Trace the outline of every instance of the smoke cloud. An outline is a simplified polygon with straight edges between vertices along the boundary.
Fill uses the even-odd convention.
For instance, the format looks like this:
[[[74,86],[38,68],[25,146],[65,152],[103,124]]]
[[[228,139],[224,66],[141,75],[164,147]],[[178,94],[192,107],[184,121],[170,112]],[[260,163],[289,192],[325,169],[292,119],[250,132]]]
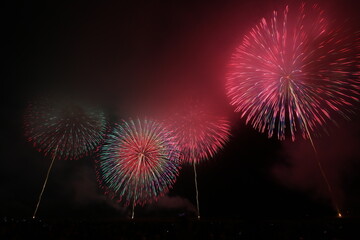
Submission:
[[[69,185],[71,189],[73,201],[77,204],[83,206],[99,203],[104,203],[118,211],[124,212],[129,210],[121,204],[110,198],[104,195],[99,188],[97,181],[96,181],[94,169],[90,166],[83,166],[75,172],[69,180]],[[149,204],[145,206],[145,209],[149,211],[158,210],[181,210],[187,212],[195,212],[196,210],[195,206],[187,199],[179,196],[163,196],[157,201]]]
[[[281,183],[290,188],[295,188],[309,193],[314,198],[323,200],[333,201],[330,194],[324,179],[321,174],[317,161],[320,161],[329,181],[333,191],[333,195],[338,203],[340,204],[340,208],[346,208],[346,194],[344,191],[345,188],[343,180],[345,175],[351,172],[352,166],[360,155],[358,148],[360,144],[359,130],[359,126],[355,124],[349,124],[348,126],[336,129],[330,136],[324,136],[318,139],[314,139],[314,143],[317,150],[317,155],[308,140],[298,140],[295,142],[283,142],[282,161],[277,163],[271,170],[274,177]]]
[[[166,210],[173,209],[179,209],[189,212],[196,212],[196,208],[195,207],[188,199],[180,197],[181,196],[164,196],[150,206],[149,205],[149,210],[154,209],[168,209]]]

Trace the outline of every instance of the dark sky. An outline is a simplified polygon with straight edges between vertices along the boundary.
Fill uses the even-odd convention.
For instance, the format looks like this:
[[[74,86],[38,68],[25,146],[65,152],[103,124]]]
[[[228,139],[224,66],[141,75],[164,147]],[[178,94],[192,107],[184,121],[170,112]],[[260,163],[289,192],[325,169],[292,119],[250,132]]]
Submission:
[[[6,21],[10,43],[9,67],[4,75],[3,92],[5,97],[1,135],[0,202],[0,216],[31,216],[35,206],[50,160],[35,150],[23,135],[23,115],[26,105],[32,98],[54,89],[64,89],[89,95],[103,104],[111,117],[111,121],[139,114],[150,104],[153,108],[158,103],[177,96],[196,94],[208,100],[216,102],[228,116],[232,123],[231,140],[216,157],[198,167],[201,214],[206,217],[267,218],[322,216],[334,216],[335,212],[316,164],[310,143],[302,140],[295,142],[281,142],[274,138],[270,139],[245,124],[228,104],[224,88],[226,65],[234,49],[249,28],[280,5],[283,1],[115,1],[111,2],[89,1],[82,3],[66,3],[62,1],[50,1],[46,3],[18,2],[13,16]],[[56,161],[37,215],[45,217],[83,217],[88,218],[123,217],[128,214],[123,208],[103,197],[95,179],[94,159],[94,155],[75,161]],[[349,122],[330,127],[330,136],[323,136],[315,140],[319,153],[319,157],[323,162],[345,215],[360,216],[360,110],[357,109]],[[138,210],[139,216],[173,216],[192,211],[195,203],[192,167],[184,166],[174,187],[166,198]],[[327,1],[323,6],[334,17],[346,20],[351,28],[359,29],[359,4],[354,1]]]

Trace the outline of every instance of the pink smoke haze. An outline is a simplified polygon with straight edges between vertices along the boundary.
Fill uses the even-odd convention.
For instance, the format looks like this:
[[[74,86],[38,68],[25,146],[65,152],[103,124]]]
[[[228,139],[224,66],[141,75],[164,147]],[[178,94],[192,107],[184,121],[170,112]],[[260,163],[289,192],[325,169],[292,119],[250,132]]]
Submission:
[[[331,184],[336,198],[339,203],[341,208],[346,210],[348,206],[347,201],[348,196],[344,189],[346,189],[344,180],[347,175],[355,174],[351,170],[354,163],[359,159],[360,155],[358,149],[360,145],[360,137],[359,139],[360,128],[355,123],[351,123],[346,126],[342,126],[331,133],[331,136],[325,136],[320,139],[314,140],[318,150],[318,157],[321,162]],[[310,193],[314,199],[323,199],[323,201],[331,201],[325,182],[320,173],[316,160],[316,156],[309,142],[305,140],[300,140],[295,144],[287,141],[283,142],[282,158],[284,162],[278,163],[271,169],[273,176],[283,185],[290,188],[300,189],[302,191]]]

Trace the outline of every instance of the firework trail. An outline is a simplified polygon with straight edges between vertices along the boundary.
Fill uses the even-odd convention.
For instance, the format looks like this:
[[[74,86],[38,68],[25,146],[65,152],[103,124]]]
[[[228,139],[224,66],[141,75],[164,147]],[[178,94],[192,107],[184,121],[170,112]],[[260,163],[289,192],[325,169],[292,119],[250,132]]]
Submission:
[[[241,117],[245,117],[247,122],[259,131],[268,133],[268,137],[272,137],[275,132],[280,141],[290,134],[293,141],[295,140],[296,132],[299,131],[303,138],[310,140],[312,147],[316,151],[312,136],[318,135],[319,129],[326,131],[325,124],[333,121],[334,115],[347,118],[352,111],[353,104],[359,100],[360,81],[359,76],[359,36],[348,33],[338,26],[330,23],[326,18],[324,12],[315,4],[310,6],[301,3],[300,9],[289,10],[287,5],[283,12],[274,11],[270,19],[263,18],[244,38],[232,57],[226,86],[228,95],[231,100],[231,105],[235,106],[235,111],[241,113]],[[331,194],[332,190],[318,158],[318,165]],[[335,204],[340,217],[339,207]]]
[[[106,125],[105,117],[103,112],[97,109],[89,107],[81,103],[76,103],[65,101],[42,99],[29,105],[25,114],[25,134],[28,140],[33,143],[34,147],[46,155],[51,155],[52,160],[45,179],[35,210],[33,216],[35,218],[44,191],[47,183],[50,172],[54,163],[55,159],[77,159],[87,154],[98,146],[102,140]]]
[[[100,153],[100,158],[97,164],[98,179],[107,194],[118,197],[126,205],[132,204],[132,218],[134,218],[134,209],[137,204],[143,205],[157,199],[168,191],[175,182],[179,172],[180,162],[180,153],[179,153],[176,140],[171,132],[166,129],[163,124],[148,119],[140,120],[130,120],[124,121],[114,129],[105,142]]]
[[[209,158],[214,156],[217,151],[222,148],[228,139],[230,132],[230,124],[225,118],[214,115],[209,111],[206,110],[205,107],[195,102],[189,102],[185,107],[178,109],[177,113],[167,121],[169,128],[173,130],[179,144],[182,155],[182,162],[193,164],[195,179],[195,184],[197,208],[197,212],[198,218],[200,218],[198,186],[197,179],[196,164]]]

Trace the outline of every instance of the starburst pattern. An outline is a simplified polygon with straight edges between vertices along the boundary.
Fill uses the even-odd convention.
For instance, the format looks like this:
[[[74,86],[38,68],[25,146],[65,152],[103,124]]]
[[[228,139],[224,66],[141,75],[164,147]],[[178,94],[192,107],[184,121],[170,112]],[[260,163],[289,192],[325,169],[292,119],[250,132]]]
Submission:
[[[301,4],[300,9],[293,8],[291,12],[287,5],[283,12],[274,11],[270,19],[263,18],[244,38],[241,44],[233,54],[227,79],[227,93],[236,112],[240,112],[242,117],[256,129],[262,132],[267,132],[269,137],[276,133],[278,138],[282,140],[289,134],[294,141],[298,130],[305,139],[310,138],[312,134],[317,135],[317,129],[321,128],[326,131],[326,123],[334,120],[335,114],[347,118],[351,114],[354,102],[359,100],[360,81],[359,76],[359,37],[328,21],[323,10],[317,5],[309,5]]]
[[[215,155],[218,150],[223,147],[228,139],[230,132],[230,123],[223,117],[212,114],[205,107],[195,103],[191,103],[186,106],[178,110],[168,121],[169,128],[173,130],[179,144],[182,154],[183,161],[190,163],[198,163]]]
[[[142,120],[141,119],[125,121],[115,127],[114,131],[109,136],[102,148],[99,161],[97,162],[98,168],[98,179],[106,193],[115,197],[127,204],[133,203],[133,206],[140,204],[142,205],[158,198],[167,192],[173,185],[179,172],[179,152],[177,147],[177,143],[171,132],[166,129],[163,125],[155,121],[147,119]]]
[[[47,155],[51,155],[61,159],[77,159],[87,154],[98,146],[102,142],[104,132],[106,128],[106,119],[104,113],[100,109],[94,108],[79,102],[73,102],[61,100],[47,99],[43,99],[29,104],[25,116],[25,134],[30,142],[40,151]]]

